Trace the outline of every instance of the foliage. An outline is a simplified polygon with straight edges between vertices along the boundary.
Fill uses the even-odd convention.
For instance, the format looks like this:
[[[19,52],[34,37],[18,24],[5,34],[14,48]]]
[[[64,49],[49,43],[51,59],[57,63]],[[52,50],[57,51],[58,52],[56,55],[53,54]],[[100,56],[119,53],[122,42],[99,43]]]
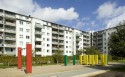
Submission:
[[[117,28],[116,26],[116,32],[112,33],[110,37],[108,45],[109,45],[110,50],[110,54],[116,58],[119,57],[123,58],[124,56],[125,58],[125,23],[121,24],[119,24]]]
[[[62,51],[58,50],[56,52],[55,50],[53,55],[54,63],[55,63],[59,64],[57,63],[63,63],[64,59],[64,57]]]
[[[90,55],[88,54],[94,55],[101,54],[99,53],[101,52],[94,47],[89,47],[91,48],[87,48],[85,52],[85,54],[87,54]]]

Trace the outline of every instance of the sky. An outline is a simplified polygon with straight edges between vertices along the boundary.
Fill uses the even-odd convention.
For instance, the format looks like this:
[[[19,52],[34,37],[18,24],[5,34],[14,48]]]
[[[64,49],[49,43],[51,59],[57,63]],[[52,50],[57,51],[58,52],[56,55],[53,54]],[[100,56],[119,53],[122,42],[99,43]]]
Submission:
[[[89,30],[95,31],[102,30],[108,28],[110,28],[116,26],[120,23],[124,21],[125,19],[125,0],[10,0],[0,0],[0,9],[3,9],[11,11],[22,14],[26,15],[30,15],[34,17],[53,22],[64,25],[70,27],[78,29],[85,31],[91,31]]]

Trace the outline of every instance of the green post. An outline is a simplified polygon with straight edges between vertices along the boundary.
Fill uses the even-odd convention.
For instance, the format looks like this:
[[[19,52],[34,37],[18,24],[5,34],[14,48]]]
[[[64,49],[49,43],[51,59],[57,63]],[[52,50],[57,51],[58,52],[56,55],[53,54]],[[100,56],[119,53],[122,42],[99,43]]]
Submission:
[[[73,55],[73,65],[77,64],[76,63],[76,55]]]
[[[66,67],[68,63],[68,59],[67,55],[64,55],[64,64]]]

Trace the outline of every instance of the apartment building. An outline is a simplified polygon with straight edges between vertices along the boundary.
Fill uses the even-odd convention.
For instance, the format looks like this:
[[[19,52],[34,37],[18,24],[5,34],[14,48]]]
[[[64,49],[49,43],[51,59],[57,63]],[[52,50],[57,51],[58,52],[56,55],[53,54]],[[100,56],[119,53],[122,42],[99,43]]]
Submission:
[[[1,9],[0,10],[0,54],[11,55],[17,55],[17,48],[20,47],[22,48],[22,54],[25,55],[26,55],[26,44],[30,43],[31,45],[32,43],[32,53],[35,55],[45,56],[49,56],[53,55],[54,52],[58,50],[64,54],[65,55],[71,56],[75,54],[77,50],[84,50],[88,47],[90,47],[90,33],[88,32],[83,31],[75,29],[75,28],[68,27],[63,25],[54,23],[52,22],[46,21],[29,16],[22,15],[20,14],[5,10]]]
[[[97,48],[97,49],[101,51],[101,53],[107,53],[108,54],[109,49],[108,44],[109,38],[111,34],[112,33],[116,31],[116,29],[114,28],[111,28],[107,29],[94,32],[93,33],[92,37],[93,35],[92,39],[93,37],[92,41],[92,45]]]

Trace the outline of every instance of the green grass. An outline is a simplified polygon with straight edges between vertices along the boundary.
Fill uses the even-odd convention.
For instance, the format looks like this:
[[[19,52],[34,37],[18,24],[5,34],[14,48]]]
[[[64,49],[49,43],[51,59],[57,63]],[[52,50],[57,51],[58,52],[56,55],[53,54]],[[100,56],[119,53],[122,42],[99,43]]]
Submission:
[[[125,72],[125,64],[123,67],[123,65],[119,67],[112,68],[109,70],[114,71]]]
[[[117,60],[119,61],[115,60],[111,61],[112,62],[124,63],[125,63],[125,59],[123,60]]]

